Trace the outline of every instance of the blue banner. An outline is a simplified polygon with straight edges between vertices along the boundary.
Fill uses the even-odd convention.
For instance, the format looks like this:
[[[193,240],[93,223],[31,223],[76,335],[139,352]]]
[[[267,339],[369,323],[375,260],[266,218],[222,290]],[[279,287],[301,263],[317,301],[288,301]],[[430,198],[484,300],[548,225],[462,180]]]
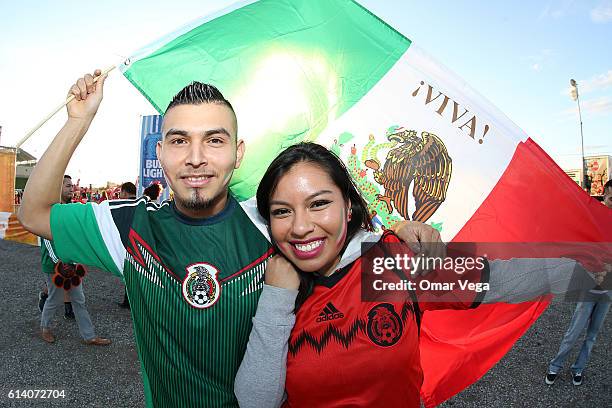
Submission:
[[[139,198],[143,193],[144,189],[154,183],[159,183],[163,188],[162,192],[158,200],[160,202],[169,198],[169,192],[160,162],[157,158],[156,151],[156,144],[161,139],[162,115],[150,115],[148,116],[142,116],[141,129],[141,142],[139,172],[139,180],[137,188],[137,194]]]

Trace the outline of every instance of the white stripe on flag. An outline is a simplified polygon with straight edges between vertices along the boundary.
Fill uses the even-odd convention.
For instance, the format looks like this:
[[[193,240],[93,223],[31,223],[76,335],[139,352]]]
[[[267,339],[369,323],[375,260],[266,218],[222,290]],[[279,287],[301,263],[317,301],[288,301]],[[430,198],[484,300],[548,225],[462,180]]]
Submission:
[[[519,142],[528,138],[523,132],[492,105],[453,74],[413,45],[384,77],[357,103],[323,132],[316,141],[331,147],[345,131],[354,136],[347,144],[341,147],[341,158],[347,162],[353,144],[360,164],[370,185],[380,189],[381,195],[385,189],[373,180],[373,171],[365,166],[362,154],[367,143],[374,137],[376,145],[388,142],[385,131],[392,126],[401,126],[408,130],[415,130],[418,136],[425,131],[437,135],[443,142],[452,160],[452,173],[445,200],[427,222],[442,225],[441,235],[445,241],[453,238],[482,203],[496,184],[508,165]],[[380,150],[376,156],[383,168],[389,147]],[[411,186],[405,186],[410,189],[409,197],[410,215],[415,209]],[[449,97],[445,109],[441,109],[445,95]],[[432,88],[430,102],[426,103],[430,84]],[[456,119],[453,123],[453,110],[457,102]],[[470,125],[474,125],[474,133],[472,138]],[[441,96],[434,100],[440,91]],[[489,127],[485,134],[485,125]]]

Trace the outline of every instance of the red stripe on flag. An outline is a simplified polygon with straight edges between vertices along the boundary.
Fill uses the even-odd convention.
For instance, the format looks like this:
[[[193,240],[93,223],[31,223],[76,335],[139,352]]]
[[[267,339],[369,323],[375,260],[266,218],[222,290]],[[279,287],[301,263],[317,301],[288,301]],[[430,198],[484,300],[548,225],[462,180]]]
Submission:
[[[453,240],[459,242],[612,242],[612,211],[587,194],[559,168],[555,162],[530,138],[519,144],[509,165],[490,194]],[[546,308],[548,300],[543,300],[515,305],[507,304],[484,305],[474,310],[460,311],[438,311],[425,313],[422,328],[420,346],[424,380],[421,392],[425,406],[431,407],[439,404],[461,391],[476,381],[498,362]]]

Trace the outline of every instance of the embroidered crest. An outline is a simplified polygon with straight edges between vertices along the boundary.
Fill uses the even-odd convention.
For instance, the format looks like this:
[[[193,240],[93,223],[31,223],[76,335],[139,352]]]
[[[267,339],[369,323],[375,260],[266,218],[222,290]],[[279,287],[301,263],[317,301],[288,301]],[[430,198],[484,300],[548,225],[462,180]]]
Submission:
[[[384,347],[388,347],[397,343],[401,336],[403,331],[403,326],[402,321],[396,312],[393,305],[388,303],[382,303],[375,306],[368,312],[367,333],[370,340],[375,344]]]
[[[188,303],[195,308],[202,309],[210,307],[216,303],[220,296],[220,292],[221,288],[217,276],[219,271],[216,267],[207,263],[198,263],[190,265],[186,268],[187,272],[182,284],[182,290],[183,296]]]

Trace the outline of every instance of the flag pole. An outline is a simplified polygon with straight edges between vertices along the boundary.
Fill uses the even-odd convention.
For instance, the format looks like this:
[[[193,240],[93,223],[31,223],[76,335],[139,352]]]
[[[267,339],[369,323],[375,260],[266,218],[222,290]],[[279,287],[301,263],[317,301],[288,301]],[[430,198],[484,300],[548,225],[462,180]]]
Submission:
[[[16,148],[19,149],[21,145],[27,141],[33,133],[34,133],[59,111],[75,98],[75,95],[70,95],[66,100],[59,105],[48,115],[33,127],[16,145]],[[94,83],[98,81],[101,76],[107,74],[115,68],[115,65],[112,65],[105,70],[98,76],[94,78]]]

